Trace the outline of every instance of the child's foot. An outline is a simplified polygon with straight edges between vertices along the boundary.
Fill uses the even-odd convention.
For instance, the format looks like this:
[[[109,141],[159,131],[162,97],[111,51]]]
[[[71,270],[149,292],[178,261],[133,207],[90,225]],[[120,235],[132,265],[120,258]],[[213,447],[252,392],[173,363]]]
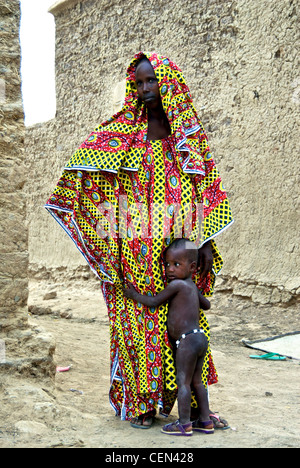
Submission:
[[[186,424],[180,424],[179,420],[178,419],[175,423],[171,423],[162,427],[161,431],[162,433],[170,435],[183,436],[191,436],[193,433],[192,427],[192,423],[190,422]]]
[[[194,432],[199,432],[207,434],[213,434],[214,432],[214,425],[212,421],[211,420],[205,421],[201,421],[198,419],[192,423],[192,428]]]

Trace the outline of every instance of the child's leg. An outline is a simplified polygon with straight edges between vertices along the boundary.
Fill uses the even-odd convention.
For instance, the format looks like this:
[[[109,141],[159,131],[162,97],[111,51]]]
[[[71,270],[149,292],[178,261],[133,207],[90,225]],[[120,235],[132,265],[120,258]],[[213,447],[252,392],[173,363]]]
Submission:
[[[191,385],[197,362],[198,358],[197,353],[194,346],[191,346],[193,340],[185,339],[185,341],[181,343],[176,353],[176,380],[178,388],[178,406],[179,420],[181,424],[186,424],[190,422],[191,400]]]
[[[192,381],[192,384],[195,394],[199,409],[199,420],[204,421],[209,421],[210,419],[209,414],[210,416],[208,397],[207,390],[203,384],[202,379],[202,372],[205,354],[198,358],[195,368],[195,370]]]
[[[195,368],[195,372],[192,381],[193,388],[195,393],[199,409],[199,418],[193,422],[193,431],[197,432],[201,432],[209,434],[214,432],[214,427],[213,423],[210,418],[209,402],[207,390],[203,384],[202,379],[202,372],[205,355],[205,353],[198,358]]]

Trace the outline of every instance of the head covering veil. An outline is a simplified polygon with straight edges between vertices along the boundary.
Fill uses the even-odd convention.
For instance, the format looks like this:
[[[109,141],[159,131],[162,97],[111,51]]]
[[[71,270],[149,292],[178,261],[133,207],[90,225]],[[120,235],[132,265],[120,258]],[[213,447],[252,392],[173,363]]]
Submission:
[[[167,58],[155,53],[139,52],[133,58],[127,70],[126,79],[126,90],[124,103],[122,109],[96,128],[73,155],[66,166],[66,170],[106,171],[117,173],[120,168],[134,171],[138,171],[144,152],[148,126],[147,109],[144,103],[139,100],[135,80],[135,74],[136,66],[142,58],[146,58],[150,61],[158,81],[161,98],[164,111],[169,121],[177,152],[177,162],[185,173],[205,175],[204,158],[209,158],[209,149],[205,132],[195,110],[190,92],[182,72],[176,64]]]

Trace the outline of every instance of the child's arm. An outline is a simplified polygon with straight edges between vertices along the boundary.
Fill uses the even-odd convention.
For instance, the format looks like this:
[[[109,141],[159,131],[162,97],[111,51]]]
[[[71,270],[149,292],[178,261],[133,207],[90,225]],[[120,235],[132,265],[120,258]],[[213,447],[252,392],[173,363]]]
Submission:
[[[202,294],[198,289],[198,292],[200,308],[204,310],[209,310],[210,308],[210,303]]]
[[[157,307],[166,302],[174,296],[178,291],[179,286],[176,283],[176,281],[172,281],[167,287],[155,296],[141,295],[143,294],[138,293],[132,284],[128,282],[128,288],[123,289],[125,297],[130,298],[147,306],[148,307]]]

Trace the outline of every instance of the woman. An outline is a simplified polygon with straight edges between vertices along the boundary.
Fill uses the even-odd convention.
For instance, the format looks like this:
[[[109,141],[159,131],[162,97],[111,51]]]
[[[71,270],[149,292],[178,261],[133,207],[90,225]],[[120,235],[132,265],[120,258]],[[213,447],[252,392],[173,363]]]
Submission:
[[[173,353],[166,331],[167,305],[155,309],[134,303],[123,295],[123,281],[128,279],[141,294],[154,295],[165,287],[166,280],[161,261],[163,251],[175,237],[187,237],[198,244],[201,269],[195,278],[195,282],[204,295],[210,296],[213,291],[215,275],[221,269],[222,260],[213,238],[232,223],[230,208],[221,180],[210,153],[205,132],[194,108],[190,94],[181,70],[171,61],[158,55],[139,52],[133,59],[126,74],[126,97],[122,110],[98,127],[73,155],[46,206],[49,211],[68,233],[100,280],[109,315],[111,340],[111,376],[110,403],[122,420],[131,420],[132,427],[149,428],[157,409],[168,416],[176,399],[176,386]],[[218,381],[210,350],[205,359],[203,382],[210,384]],[[209,327],[203,313],[199,322],[209,339]]]

